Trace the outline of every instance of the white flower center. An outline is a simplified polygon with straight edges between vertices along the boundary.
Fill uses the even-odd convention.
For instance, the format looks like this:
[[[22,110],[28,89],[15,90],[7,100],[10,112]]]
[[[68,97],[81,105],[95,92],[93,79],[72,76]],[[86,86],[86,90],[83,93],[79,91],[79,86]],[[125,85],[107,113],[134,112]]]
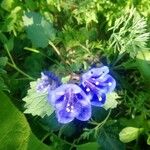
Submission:
[[[98,97],[99,101],[103,100],[102,99],[102,97]]]
[[[89,92],[90,90],[90,88],[86,88],[86,91]]]
[[[112,83],[110,82],[109,81],[108,86],[112,86]]]
[[[100,84],[99,81],[96,81],[95,84],[98,85]]]

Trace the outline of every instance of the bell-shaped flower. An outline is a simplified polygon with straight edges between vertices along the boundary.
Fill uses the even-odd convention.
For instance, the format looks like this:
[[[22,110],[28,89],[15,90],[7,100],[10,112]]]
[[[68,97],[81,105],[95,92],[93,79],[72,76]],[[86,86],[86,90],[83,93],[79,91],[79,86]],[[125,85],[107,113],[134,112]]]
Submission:
[[[90,119],[91,115],[91,109],[90,96],[87,96],[85,93],[78,85],[74,84],[63,84],[54,90],[49,92],[49,101],[55,108],[57,118],[60,123],[67,123],[71,122],[75,118],[82,121],[86,121]]]
[[[88,71],[82,75],[81,80],[81,85],[82,89],[86,92],[87,95],[92,95],[91,104],[97,106],[102,106],[105,102],[106,98],[106,94],[113,91],[114,90],[116,86],[116,82],[114,78],[110,75],[108,74],[109,72],[109,68],[107,66],[103,66],[99,68],[93,68]]]
[[[42,78],[38,79],[36,88],[37,92],[48,92],[49,90],[53,90],[59,86],[61,85],[61,81],[60,80],[56,75],[51,72],[47,71],[45,71],[41,73],[41,77]]]

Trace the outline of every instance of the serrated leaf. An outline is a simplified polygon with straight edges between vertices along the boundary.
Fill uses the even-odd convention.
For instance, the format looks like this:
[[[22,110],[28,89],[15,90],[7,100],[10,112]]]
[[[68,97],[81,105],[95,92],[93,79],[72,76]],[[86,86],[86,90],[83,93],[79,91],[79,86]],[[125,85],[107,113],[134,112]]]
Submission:
[[[23,17],[24,26],[25,26],[28,37],[32,42],[32,44],[36,47],[41,47],[43,48],[47,46],[50,39],[51,40],[53,41],[55,39],[55,35],[56,31],[55,30],[53,27],[52,23],[49,22],[44,19],[39,13],[33,12],[26,12],[24,16]]]
[[[37,138],[32,132],[27,121],[25,117],[11,102],[11,101],[4,93],[0,92],[0,98],[1,96],[0,105],[0,111],[1,109],[0,118],[0,123],[1,121],[0,128],[0,149],[2,150],[6,150],[10,149],[15,150],[53,150],[53,148],[44,144],[40,141]]]
[[[78,146],[77,149],[78,150],[97,150],[98,148],[98,143],[94,142],[88,142],[90,143],[83,144]]]
[[[34,81],[30,83],[30,89],[28,91],[27,96],[22,100],[26,102],[25,107],[26,109],[24,113],[32,114],[33,116],[37,115],[43,117],[46,115],[50,116],[53,113],[54,109],[48,102],[48,93],[46,92],[42,93],[44,92],[37,92],[36,90],[36,86],[38,82],[38,80],[36,81]]]
[[[118,94],[115,92],[111,92],[113,93],[108,93],[106,96],[106,101],[103,107],[104,108],[107,110],[111,108],[111,109],[116,108],[118,103],[116,99],[119,98]]]
[[[138,138],[139,134],[143,131],[143,128],[128,127],[127,127],[123,129],[122,130],[119,134],[119,138],[123,143],[127,143],[132,141]]]

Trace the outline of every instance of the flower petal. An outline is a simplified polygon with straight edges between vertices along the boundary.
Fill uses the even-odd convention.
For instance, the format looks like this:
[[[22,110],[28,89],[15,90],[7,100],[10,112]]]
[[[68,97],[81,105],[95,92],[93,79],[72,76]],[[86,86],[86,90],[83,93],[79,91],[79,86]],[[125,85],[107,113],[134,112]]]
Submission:
[[[96,85],[101,91],[102,93],[111,92],[115,89],[116,85],[116,81],[115,80],[111,75],[108,74],[106,75],[102,78],[100,78],[97,80],[99,83],[100,84]]]
[[[59,122],[65,124],[70,122],[75,118],[75,114],[71,112],[67,112],[66,109],[61,109],[63,110],[56,110],[56,114],[58,121]]]
[[[78,120],[85,121],[89,120],[91,116],[91,105],[90,104],[88,105],[83,106],[81,104],[80,107],[79,113],[76,117]]]
[[[109,68],[107,66],[103,66],[99,68],[93,68],[91,69],[87,72],[82,75],[82,81],[89,80],[87,79],[93,78],[97,78],[102,77],[109,73]]]
[[[105,103],[106,99],[106,95],[103,93],[98,95],[94,94],[92,98],[91,103],[93,106],[101,106]]]

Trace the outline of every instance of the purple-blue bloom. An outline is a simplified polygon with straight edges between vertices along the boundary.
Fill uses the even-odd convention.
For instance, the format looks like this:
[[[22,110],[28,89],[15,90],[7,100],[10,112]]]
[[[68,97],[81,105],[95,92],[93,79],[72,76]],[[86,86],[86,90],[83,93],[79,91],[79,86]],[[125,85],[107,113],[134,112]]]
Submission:
[[[90,119],[91,115],[91,109],[90,96],[87,96],[85,93],[78,85],[74,84],[63,84],[54,90],[49,92],[49,101],[55,108],[57,118],[60,123],[67,123],[71,122],[75,118],[82,121],[86,121]]]
[[[99,68],[95,68],[91,69],[82,75],[81,80],[81,86],[86,93],[87,95],[91,95],[92,96],[91,100],[91,104],[95,106],[102,106],[105,102],[106,98],[106,94],[113,91],[114,90],[116,86],[116,82],[114,78],[110,75],[108,74],[109,72],[109,68],[107,66],[103,66]]]
[[[41,72],[41,77],[38,81],[38,83],[36,87],[37,92],[48,92],[49,90],[53,90],[59,86],[61,85],[61,81],[60,80],[56,75],[51,72],[47,71],[43,71],[45,72]]]

